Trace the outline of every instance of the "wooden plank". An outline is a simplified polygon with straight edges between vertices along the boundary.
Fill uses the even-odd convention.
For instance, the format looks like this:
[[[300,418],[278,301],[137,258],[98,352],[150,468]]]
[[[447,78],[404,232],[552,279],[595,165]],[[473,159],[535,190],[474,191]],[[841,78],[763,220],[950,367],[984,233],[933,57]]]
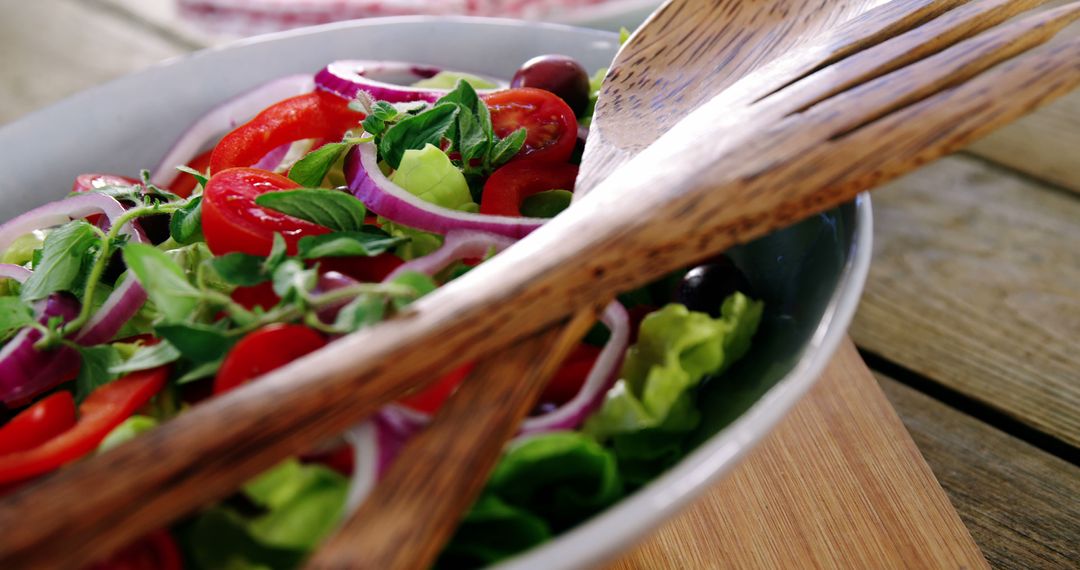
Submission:
[[[1002,569],[1055,568],[1074,568],[1080,557],[1080,503],[1080,469],[884,376],[878,375],[878,380],[961,517],[993,567]]]
[[[656,534],[612,567],[619,570],[667,568],[986,568],[987,564],[872,376],[849,341],[843,345],[817,385],[760,447],[735,471],[679,517],[664,525]]]
[[[34,2],[19,2],[17,7],[6,9],[4,17],[0,17],[0,125],[24,114],[79,91],[183,52],[180,48],[138,27],[70,0],[41,0]]]
[[[1080,200],[1071,194],[1049,189],[972,158],[956,157],[944,159],[875,193],[875,233],[874,258],[864,296],[851,331],[857,344],[1069,444],[1080,445],[1080,353],[1076,349],[1080,326]]]

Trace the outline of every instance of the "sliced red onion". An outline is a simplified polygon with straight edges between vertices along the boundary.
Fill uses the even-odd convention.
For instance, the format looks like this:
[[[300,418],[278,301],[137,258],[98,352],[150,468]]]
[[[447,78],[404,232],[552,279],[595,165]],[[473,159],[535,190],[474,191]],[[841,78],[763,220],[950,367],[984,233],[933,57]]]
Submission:
[[[447,93],[449,89],[424,88],[412,87],[379,80],[375,77],[393,78],[402,82],[413,82],[434,76],[441,70],[428,67],[419,67],[413,64],[393,61],[339,60],[329,64],[315,75],[315,83],[318,88],[335,94],[349,100],[354,99],[360,91],[365,91],[372,99],[386,101],[392,103],[401,103],[418,101],[433,102]],[[506,84],[486,77],[484,79],[501,86]],[[479,89],[479,93],[492,92],[499,89]]]
[[[6,404],[19,404],[67,379],[68,375],[76,371],[80,361],[78,353],[70,348],[64,347],[50,351],[37,351],[33,345],[42,338],[42,333],[34,327],[23,327],[0,351],[0,401]],[[35,314],[39,315],[38,322],[45,325],[53,317],[59,317],[63,323],[69,321],[78,315],[80,307],[78,301],[68,294],[58,293],[34,304]]]
[[[313,76],[306,74],[299,74],[284,77],[266,83],[233,98],[214,108],[190,126],[179,138],[163,158],[151,176],[151,182],[160,186],[167,186],[174,180],[178,173],[175,168],[186,165],[200,152],[209,146],[213,140],[253,117],[268,106],[290,97],[309,92],[314,88]]]
[[[498,253],[513,244],[515,240],[505,236],[474,230],[452,230],[446,234],[444,243],[439,249],[428,255],[411,260],[400,266],[387,276],[384,281],[390,281],[405,272],[417,272],[431,276],[448,267],[455,261],[471,258],[483,258],[493,249]]]
[[[254,168],[271,171],[275,171],[281,164],[283,160],[289,152],[293,143],[290,142],[282,145],[272,150],[251,167]]]
[[[345,513],[352,513],[367,496],[374,487],[384,466],[379,462],[376,427],[372,421],[366,421],[346,431],[345,438],[353,448],[354,456],[354,463],[348,496],[346,502]]]
[[[422,200],[389,180],[378,167],[376,149],[372,143],[361,143],[349,151],[345,165],[346,179],[353,194],[365,204],[369,210],[393,221],[414,228],[433,233],[446,234],[452,230],[474,230],[492,233],[518,239],[530,233],[544,223],[547,219],[488,215],[458,211],[438,206]]]
[[[135,315],[146,301],[147,295],[144,289],[138,281],[132,274],[128,274],[109,296],[104,303],[78,332],[73,340],[79,344],[89,346],[108,342],[113,339],[126,322]]]
[[[35,208],[15,218],[0,226],[0,252],[4,251],[18,238],[35,230],[43,229],[59,225],[95,214],[104,213],[111,223],[126,212],[125,207],[112,197],[99,193],[82,193]],[[132,224],[121,230],[134,241],[141,242],[145,241],[145,237],[136,225]]]
[[[12,264],[0,264],[0,279],[5,278],[13,279],[21,284],[32,275],[32,272],[24,267]]]

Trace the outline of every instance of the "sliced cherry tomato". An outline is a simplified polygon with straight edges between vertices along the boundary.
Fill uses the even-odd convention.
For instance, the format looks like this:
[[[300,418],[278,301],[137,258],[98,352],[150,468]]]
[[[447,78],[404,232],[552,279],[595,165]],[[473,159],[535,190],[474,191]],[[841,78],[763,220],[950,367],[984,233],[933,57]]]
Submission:
[[[558,405],[565,404],[574,398],[580,390],[601,352],[600,348],[583,343],[578,345],[568,358],[564,362],[545,388],[539,400],[542,403],[548,403]]]
[[[522,127],[527,129],[526,141],[516,157],[546,162],[562,163],[567,161],[573,152],[577,138],[577,121],[574,113],[564,101],[549,91],[532,88],[517,88],[497,92],[483,97],[490,110],[494,132],[502,138]]]
[[[10,453],[28,450],[44,443],[75,425],[76,421],[76,408],[71,394],[66,391],[59,391],[41,400],[18,414],[0,429],[0,456]]]
[[[189,197],[194,190],[198,183],[194,176],[185,172],[178,171],[177,175],[169,185],[169,188],[172,192],[185,198]],[[206,172],[209,165],[213,149],[211,149],[193,158],[186,166],[199,172]]]
[[[221,394],[316,350],[326,345],[326,340],[321,334],[306,326],[293,324],[274,324],[259,329],[243,337],[228,353],[214,381],[214,394]]]
[[[72,193],[79,193],[88,192],[100,188],[111,186],[131,186],[141,184],[137,180],[127,177],[117,175],[102,173],[85,173],[77,176],[73,184]],[[103,214],[96,214],[86,217],[86,221],[93,225],[98,225],[103,218]]]
[[[400,399],[399,403],[415,410],[431,414],[438,410],[471,371],[474,367],[474,363],[467,363],[448,373],[423,390]]]
[[[86,570],[181,570],[183,566],[180,551],[175,541],[166,530],[160,530],[151,533],[115,553],[108,558],[86,568]]]
[[[46,473],[88,454],[96,448],[109,432],[129,417],[161,390],[165,383],[168,371],[165,366],[154,369],[136,372],[98,388],[89,395],[79,407],[79,418],[74,426],[34,448],[0,456],[0,484],[22,481]]]
[[[309,265],[318,264],[320,274],[335,271],[362,282],[380,282],[399,266],[405,262],[394,254],[388,252],[372,257],[355,256],[309,259]],[[232,299],[248,310],[252,310],[257,307],[267,310],[277,304],[280,300],[269,281],[252,286],[237,287],[231,294]]]
[[[493,172],[484,185],[479,212],[483,214],[511,216],[521,216],[520,207],[524,199],[532,195],[549,190],[563,190],[572,191],[579,168],[573,164],[538,163],[531,161],[516,161],[505,165]]]
[[[202,225],[207,244],[215,255],[238,252],[262,256],[270,254],[274,233],[281,233],[285,239],[290,254],[296,254],[298,240],[303,236],[329,233],[327,228],[259,206],[255,202],[256,197],[266,192],[298,188],[297,184],[284,176],[261,170],[249,168],[233,168],[217,172],[209,181],[204,191],[202,205]]]
[[[210,171],[215,174],[228,168],[251,166],[271,151],[284,144],[304,139],[319,138],[339,140],[347,130],[359,125],[364,115],[349,108],[348,101],[336,95],[321,91],[310,93],[286,99],[265,109],[248,122],[224,136],[213,151],[210,161]]]
[[[351,476],[354,470],[355,454],[351,445],[344,443],[336,447],[323,451],[307,454],[300,459],[307,463],[316,463],[324,465],[346,476]]]

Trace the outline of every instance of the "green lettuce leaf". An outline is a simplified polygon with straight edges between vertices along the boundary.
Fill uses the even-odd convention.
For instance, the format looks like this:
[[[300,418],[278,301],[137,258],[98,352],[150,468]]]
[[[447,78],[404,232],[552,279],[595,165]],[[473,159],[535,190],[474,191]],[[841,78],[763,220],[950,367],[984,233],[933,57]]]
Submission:
[[[474,568],[485,567],[546,541],[552,535],[545,522],[527,511],[507,504],[494,495],[488,493],[481,496],[462,520],[455,533],[435,564],[435,568]]]
[[[434,145],[429,144],[418,150],[405,150],[398,169],[390,176],[391,181],[417,197],[436,205],[451,209],[476,212],[479,208],[473,201],[466,179],[460,170],[454,166],[448,156]]]
[[[683,305],[671,304],[647,316],[642,323],[637,344],[628,350],[620,379],[608,393],[602,406],[585,424],[585,431],[602,440],[616,434],[634,432],[654,428],[677,432],[688,431],[696,425],[699,417],[690,393],[707,376],[721,373],[746,353],[759,324],[764,304],[759,301],[753,301],[741,293],[735,293],[725,300],[719,318],[714,319],[705,313],[690,311]]]
[[[414,82],[412,86],[420,88],[435,89],[453,89],[457,84],[459,80],[467,82],[475,89],[493,89],[499,87],[495,83],[474,75],[459,72],[443,71],[431,77]]]

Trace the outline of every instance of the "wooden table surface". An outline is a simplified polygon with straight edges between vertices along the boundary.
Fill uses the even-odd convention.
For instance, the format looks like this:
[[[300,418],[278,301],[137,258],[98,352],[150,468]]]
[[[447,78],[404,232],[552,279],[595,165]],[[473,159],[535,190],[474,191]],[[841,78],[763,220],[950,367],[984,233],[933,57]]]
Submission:
[[[1077,466],[1080,442],[1080,93],[1076,93],[957,155],[940,161],[875,193],[875,255],[866,291],[851,331],[852,337],[980,548],[994,568],[1077,568],[1080,555],[1080,470]],[[78,91],[162,60],[210,45],[213,40],[177,22],[169,0],[6,0],[0,15],[0,125]]]

